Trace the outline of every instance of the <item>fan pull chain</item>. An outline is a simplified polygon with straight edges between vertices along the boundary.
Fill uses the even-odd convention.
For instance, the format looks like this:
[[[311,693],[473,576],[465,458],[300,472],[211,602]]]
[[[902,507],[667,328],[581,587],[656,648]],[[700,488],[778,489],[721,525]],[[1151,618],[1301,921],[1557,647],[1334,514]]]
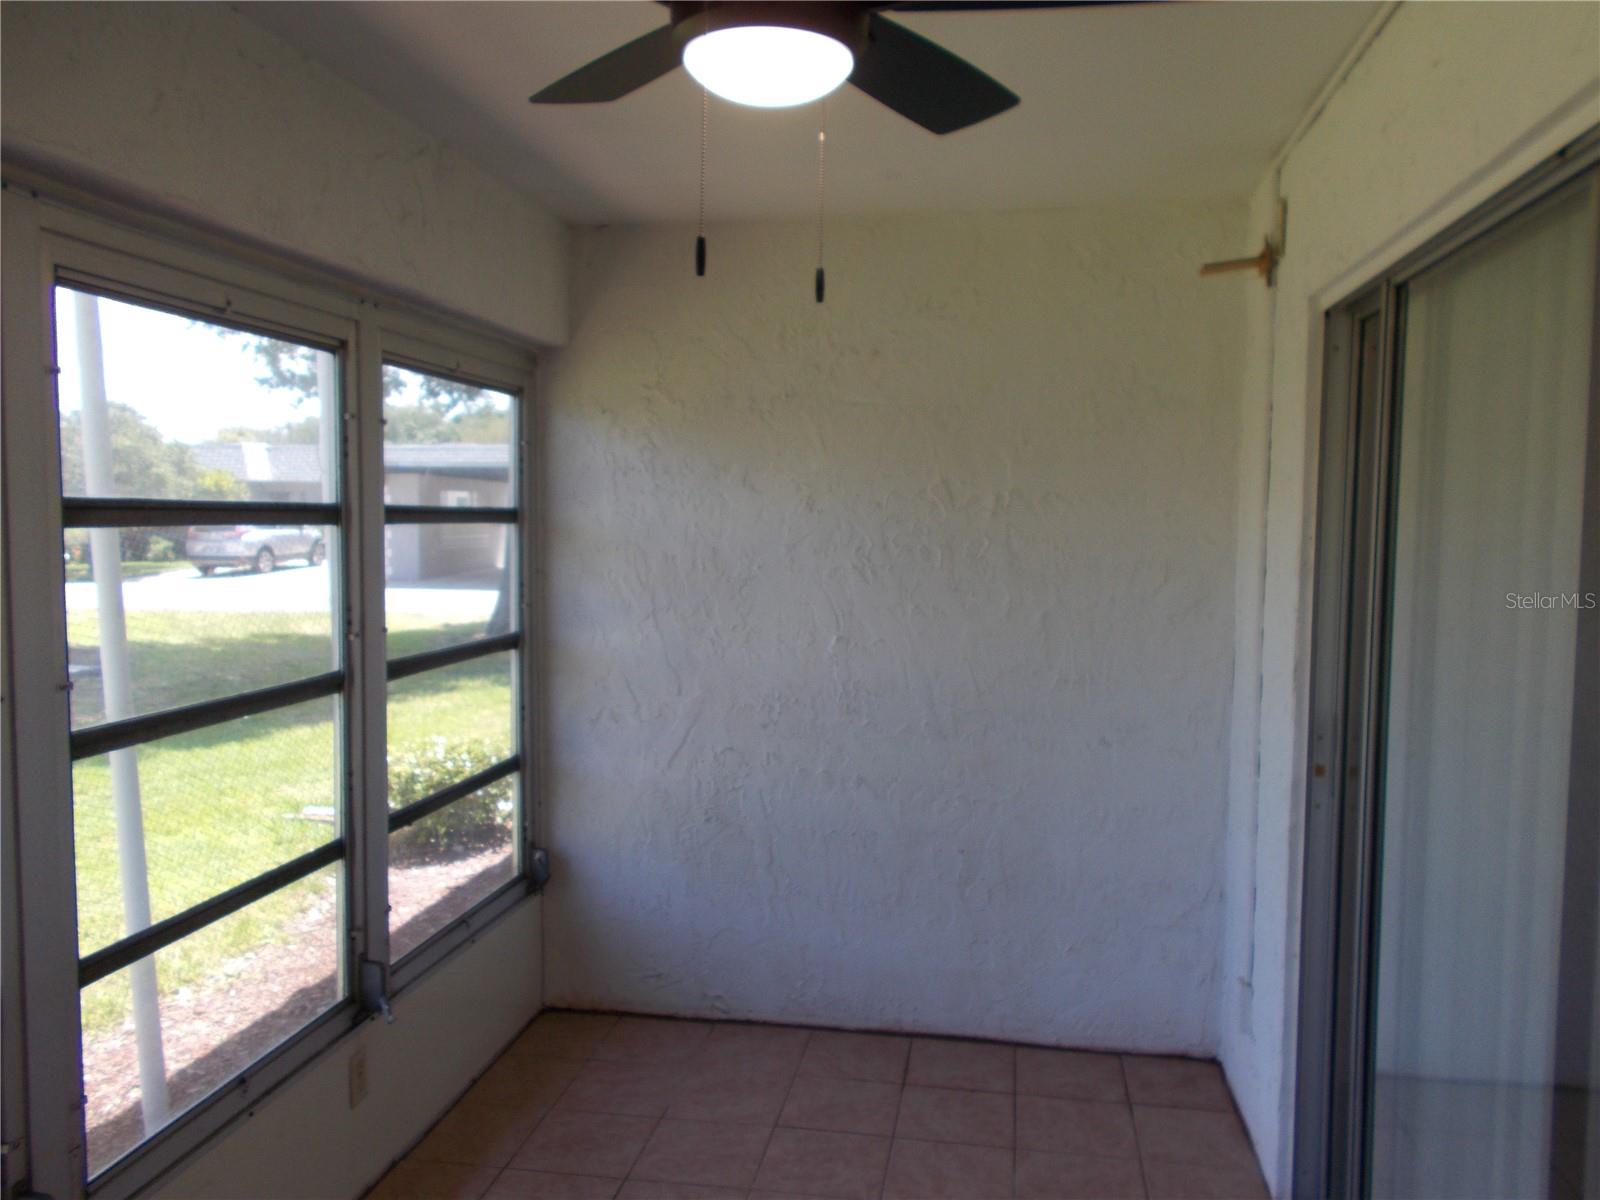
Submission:
[[[823,303],[825,296],[825,268],[824,263],[825,241],[825,169],[827,104],[823,100],[817,143],[818,149],[817,172],[817,252],[817,265],[815,275],[815,298],[817,303]]]
[[[695,257],[696,275],[703,277],[706,271],[705,201],[706,191],[706,166],[709,112],[709,91],[702,87],[702,123],[700,145],[699,188],[699,200],[697,233]]]

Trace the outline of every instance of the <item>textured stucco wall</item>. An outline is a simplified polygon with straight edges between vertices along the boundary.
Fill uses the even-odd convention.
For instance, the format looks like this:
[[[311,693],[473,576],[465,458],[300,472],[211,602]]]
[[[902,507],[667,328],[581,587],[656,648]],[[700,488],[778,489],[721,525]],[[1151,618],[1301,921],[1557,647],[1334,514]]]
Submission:
[[[104,3],[54,4],[7,2],[0,50],[0,128],[7,157],[216,227],[541,342],[558,343],[566,333],[566,230],[541,207],[223,4]]]
[[[1301,836],[1308,686],[1311,544],[1321,386],[1322,313],[1600,119],[1600,5],[1588,3],[1405,4],[1399,7],[1253,201],[1253,234],[1264,229],[1277,196],[1287,199],[1288,249],[1269,304],[1252,305],[1246,337],[1253,366],[1242,395],[1238,601],[1240,636],[1230,761],[1229,879],[1218,1031],[1223,1061],[1276,1193],[1288,1193],[1299,958]]]
[[[546,363],[550,480],[551,887],[547,897],[547,1002],[939,1031],[1135,1049],[1212,1052],[1233,617],[1234,471],[1246,283],[1198,279],[1197,263],[1245,248],[1244,204],[852,221],[829,225],[829,302],[811,300],[815,229],[801,223],[712,229],[710,276],[692,275],[692,231],[611,229],[584,235],[576,250],[572,341]]]

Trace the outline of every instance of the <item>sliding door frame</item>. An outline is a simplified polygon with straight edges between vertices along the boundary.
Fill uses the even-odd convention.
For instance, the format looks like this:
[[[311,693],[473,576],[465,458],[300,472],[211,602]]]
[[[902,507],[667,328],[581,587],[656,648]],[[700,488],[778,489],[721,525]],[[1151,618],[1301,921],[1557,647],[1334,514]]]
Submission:
[[[1395,451],[1407,288],[1411,280],[1600,167],[1600,128],[1595,128],[1329,310],[1325,318],[1325,358],[1314,572],[1295,1117],[1293,1191],[1299,1197],[1357,1200],[1368,1193],[1371,1035],[1382,818],[1378,770],[1382,763],[1385,665],[1388,641]],[[1600,439],[1600,340],[1590,370],[1589,469],[1583,543],[1584,587],[1589,587],[1599,533],[1592,500]],[[1600,258],[1595,265],[1597,314],[1600,310]],[[1592,638],[1593,614],[1578,634]],[[1563,947],[1563,982],[1570,972]]]

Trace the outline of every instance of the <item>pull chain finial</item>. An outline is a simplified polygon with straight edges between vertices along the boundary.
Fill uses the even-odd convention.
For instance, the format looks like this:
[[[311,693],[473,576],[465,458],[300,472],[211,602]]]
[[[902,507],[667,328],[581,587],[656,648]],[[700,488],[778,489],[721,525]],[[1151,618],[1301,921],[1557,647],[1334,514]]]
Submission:
[[[706,191],[706,168],[709,110],[709,91],[702,87],[702,122],[700,146],[698,221],[695,258],[697,276],[704,276],[706,271],[705,201]]]
[[[825,168],[827,103],[824,98],[821,107],[821,115],[817,143],[818,149],[817,172],[817,265],[815,275],[815,298],[817,303],[823,303],[825,296],[825,268],[824,264],[825,242]]]

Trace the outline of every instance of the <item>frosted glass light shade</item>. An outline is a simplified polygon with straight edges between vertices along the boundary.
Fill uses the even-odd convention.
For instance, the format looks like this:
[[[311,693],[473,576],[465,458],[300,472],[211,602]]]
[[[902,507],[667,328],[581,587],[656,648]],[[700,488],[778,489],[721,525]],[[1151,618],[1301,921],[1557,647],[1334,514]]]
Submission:
[[[690,75],[710,92],[735,103],[758,107],[785,107],[808,103],[829,94],[847,79],[855,64],[850,48],[835,38],[809,30],[780,26],[739,26],[709,31],[690,40],[683,50],[683,63]]]

